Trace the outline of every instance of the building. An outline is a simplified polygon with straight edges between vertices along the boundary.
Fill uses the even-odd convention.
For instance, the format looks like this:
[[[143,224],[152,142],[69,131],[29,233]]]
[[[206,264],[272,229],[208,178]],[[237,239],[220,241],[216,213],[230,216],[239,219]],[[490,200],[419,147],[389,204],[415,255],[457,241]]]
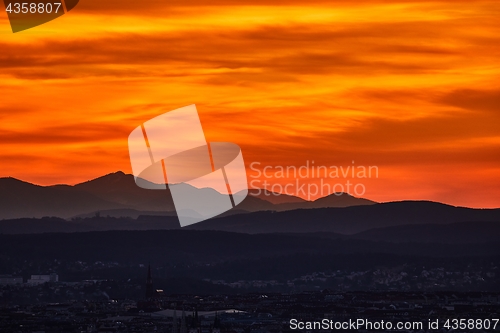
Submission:
[[[53,273],[49,275],[31,275],[31,277],[32,278],[28,279],[27,284],[32,285],[37,285],[49,282],[58,282],[59,280],[58,275],[54,273]]]
[[[22,284],[23,282],[23,278],[21,277],[15,277],[11,275],[0,275],[0,285],[9,285]]]

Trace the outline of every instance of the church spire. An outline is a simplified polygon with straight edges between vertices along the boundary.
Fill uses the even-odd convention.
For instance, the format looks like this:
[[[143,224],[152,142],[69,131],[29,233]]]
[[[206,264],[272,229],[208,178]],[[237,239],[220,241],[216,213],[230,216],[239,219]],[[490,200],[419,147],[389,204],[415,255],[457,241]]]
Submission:
[[[184,307],[183,308],[181,319],[181,322],[180,333],[187,333],[186,319]]]
[[[212,329],[212,333],[220,333],[221,329],[221,325],[219,315],[218,317],[218,312],[216,312],[214,322]]]
[[[198,311],[196,308],[193,312],[191,326],[189,333],[201,333],[201,329],[199,321],[198,312]]]
[[[175,307],[173,315],[173,320],[172,333],[180,333],[178,332],[177,323],[178,325],[177,320],[176,307]]]

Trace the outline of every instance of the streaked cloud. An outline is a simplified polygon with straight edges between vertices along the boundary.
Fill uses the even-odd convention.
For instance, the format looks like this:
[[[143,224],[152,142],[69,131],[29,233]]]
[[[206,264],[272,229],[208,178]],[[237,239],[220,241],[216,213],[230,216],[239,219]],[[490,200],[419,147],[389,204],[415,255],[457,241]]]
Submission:
[[[18,34],[11,34],[4,17],[0,17],[6,31],[0,31],[0,90],[0,130],[0,175],[17,177],[37,183],[78,182],[120,169],[130,172],[125,136],[138,124],[156,115],[196,102],[208,141],[232,141],[242,146],[247,163],[302,165],[307,159],[337,165],[358,161],[367,165],[379,165],[382,178],[369,183],[367,196],[375,200],[426,199],[479,207],[498,206],[500,180],[498,176],[499,106],[500,4],[496,1],[339,1],[312,0],[305,6],[303,1],[219,0],[207,4],[199,1],[83,1],[68,15],[35,29]],[[37,161],[34,169],[27,160]]]

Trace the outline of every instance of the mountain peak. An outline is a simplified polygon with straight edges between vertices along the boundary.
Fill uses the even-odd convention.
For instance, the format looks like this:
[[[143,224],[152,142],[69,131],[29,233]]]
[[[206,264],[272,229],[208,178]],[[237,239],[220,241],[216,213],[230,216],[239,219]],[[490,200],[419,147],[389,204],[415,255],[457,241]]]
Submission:
[[[323,198],[335,196],[336,197],[340,197],[344,196],[353,197],[355,197],[350,194],[345,192],[332,192],[331,194],[327,195],[324,197]],[[320,197],[319,199],[321,199]]]
[[[362,198],[355,197],[348,193],[342,192],[335,192],[323,197],[319,198],[313,201],[314,208],[333,207],[341,207],[363,205],[369,205],[376,204],[377,202]]]
[[[106,183],[114,183],[122,181],[127,181],[133,177],[132,175],[128,174],[126,174],[122,171],[119,171],[111,173],[89,180],[75,185],[76,186],[84,185],[92,183],[94,184],[97,183],[101,184]]]
[[[0,179],[0,183],[5,186],[40,186],[29,182],[25,181],[12,177],[8,176],[10,177],[1,177]]]
[[[248,195],[259,198],[259,199],[267,201],[273,204],[290,203],[301,203],[307,201],[296,196],[273,192],[265,189],[253,188],[248,190]]]

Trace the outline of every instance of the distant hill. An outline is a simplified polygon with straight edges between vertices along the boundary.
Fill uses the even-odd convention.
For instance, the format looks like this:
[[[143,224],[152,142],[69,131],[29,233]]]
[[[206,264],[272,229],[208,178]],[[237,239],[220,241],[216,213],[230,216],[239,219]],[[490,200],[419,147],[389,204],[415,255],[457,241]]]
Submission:
[[[170,193],[164,190],[155,190],[143,189],[136,185],[133,175],[127,174],[120,172],[110,174],[73,186],[77,190],[86,192],[107,201],[115,202],[125,207],[141,211],[175,211],[174,205]]]
[[[435,224],[407,225],[389,227],[373,229],[353,235],[351,238],[376,241],[383,241],[397,243],[440,243],[444,244],[494,242],[500,240],[500,220],[493,222],[461,222],[443,225]]]
[[[0,234],[29,234],[52,233],[66,233],[96,231],[123,230],[158,230],[179,229],[180,225],[176,216],[140,216],[136,219],[128,218],[101,217],[95,217],[68,221],[64,219],[53,217],[45,217],[40,219],[30,218],[26,218],[7,220],[0,220]]]
[[[128,217],[134,219],[136,219],[141,216],[176,216],[176,213],[172,211],[141,211],[133,209],[112,209],[110,210],[101,210],[98,212],[94,212],[82,214],[72,217],[75,218],[91,218],[96,216],[96,214],[100,216],[106,217],[110,217],[119,218]]]
[[[351,235],[351,237],[376,241],[381,240],[391,242],[479,242],[483,240],[494,240],[500,233],[500,209],[474,209],[450,206],[432,202],[410,201],[361,206],[334,208],[303,209],[283,212],[267,211],[217,217],[186,227],[187,230],[213,230],[253,234],[262,233],[318,233],[325,237],[331,237],[332,233],[336,234]],[[0,233],[8,234],[27,233],[117,230],[143,230],[176,229],[180,227],[176,216],[140,215],[135,219],[109,217],[103,214],[99,217],[75,219],[71,221],[56,218],[50,219],[20,219],[0,221]]]
[[[276,205],[278,204],[291,203],[304,203],[308,201],[298,197],[291,195],[284,194],[273,192],[263,189],[251,189],[248,191],[248,195],[254,197],[264,200]]]
[[[279,204],[275,207],[277,211],[284,211],[298,209],[328,208],[337,207],[346,207],[366,205],[372,205],[377,203],[367,199],[354,197],[346,193],[334,193],[327,196],[312,201],[292,202],[288,202]]]
[[[121,209],[125,206],[116,202],[108,201],[104,199],[87,192],[76,189],[72,186],[60,185],[44,187],[28,183],[12,178],[0,178],[0,219],[8,219],[24,217],[36,217],[51,216],[68,217],[93,211],[115,209]]]
[[[253,258],[257,260],[264,258],[301,253],[318,255],[324,253],[339,254],[338,260],[350,261],[348,254],[361,254],[365,256],[377,253],[386,256],[390,254],[399,256],[403,255],[441,257],[490,256],[500,254],[500,246],[499,242],[474,244],[466,248],[460,244],[402,244],[346,239],[335,240],[314,236],[299,234],[263,234],[253,235],[212,231],[166,230],[157,231],[121,231],[87,232],[66,234],[12,235],[0,235],[0,259],[5,258],[31,260],[36,257],[42,260],[58,260],[107,261],[116,261],[142,263],[150,261],[158,263],[172,262],[182,264],[205,261],[220,263],[224,260]],[[321,262],[321,255],[317,258]]]
[[[265,233],[288,232],[298,233],[321,232],[332,232],[346,234],[353,234],[372,229],[377,228],[415,224],[448,224],[457,222],[478,221],[500,221],[500,209],[475,209],[451,206],[434,202],[422,201],[403,201],[370,205],[339,208],[302,209],[282,212],[256,212],[248,214],[229,216],[207,220],[187,227],[196,230],[217,230],[248,233]]]
[[[166,190],[149,190],[138,187],[135,183],[133,175],[117,172],[72,186],[66,185],[44,186],[35,185],[12,178],[0,178],[0,219],[27,218],[38,218],[46,216],[55,216],[63,218],[69,218],[79,216],[93,216],[97,212],[116,217],[131,217],[135,218],[140,215],[155,215],[159,213],[170,216],[175,214],[175,208],[170,192]],[[373,202],[363,199],[355,198],[347,194],[339,195],[333,195],[313,201],[307,201],[297,197],[286,195],[282,195],[262,190],[250,190],[250,193],[244,201],[234,209],[223,216],[259,211],[273,210],[280,211],[304,208],[351,206],[356,205],[373,204]],[[201,192],[209,189],[200,189]]]
[[[28,278],[31,274],[46,273],[48,267],[54,267],[61,281],[104,280],[120,281],[139,278],[144,285],[147,265],[151,263],[155,288],[163,288],[161,279],[174,277],[188,284],[187,291],[193,293],[193,279],[199,280],[206,279],[229,282],[260,280],[294,281],[294,287],[307,283],[313,289],[326,285],[341,294],[344,289],[343,284],[354,277],[354,291],[367,287],[373,291],[373,285],[365,285],[380,277],[387,279],[396,278],[403,272],[413,278],[396,280],[395,290],[414,290],[421,294],[425,292],[421,287],[414,287],[413,283],[428,282],[432,284],[447,281],[447,272],[459,272],[460,276],[471,276],[478,280],[471,283],[446,284],[446,290],[461,288],[484,291],[498,291],[498,269],[500,246],[499,241],[471,244],[394,243],[354,239],[331,239],[320,234],[246,234],[215,231],[183,230],[81,232],[64,234],[60,233],[50,233],[31,235],[0,235],[0,269],[2,274],[14,274]],[[178,284],[170,281],[166,284],[173,294],[179,293]],[[248,287],[233,289],[235,293],[252,292]],[[426,274],[431,271],[446,274],[441,278]],[[384,293],[388,285],[374,286]],[[301,282],[306,275],[319,278]],[[320,282],[323,273],[327,273],[328,278]],[[496,273],[496,277],[486,276],[488,272]],[[373,295],[378,298],[385,296],[381,293]]]

